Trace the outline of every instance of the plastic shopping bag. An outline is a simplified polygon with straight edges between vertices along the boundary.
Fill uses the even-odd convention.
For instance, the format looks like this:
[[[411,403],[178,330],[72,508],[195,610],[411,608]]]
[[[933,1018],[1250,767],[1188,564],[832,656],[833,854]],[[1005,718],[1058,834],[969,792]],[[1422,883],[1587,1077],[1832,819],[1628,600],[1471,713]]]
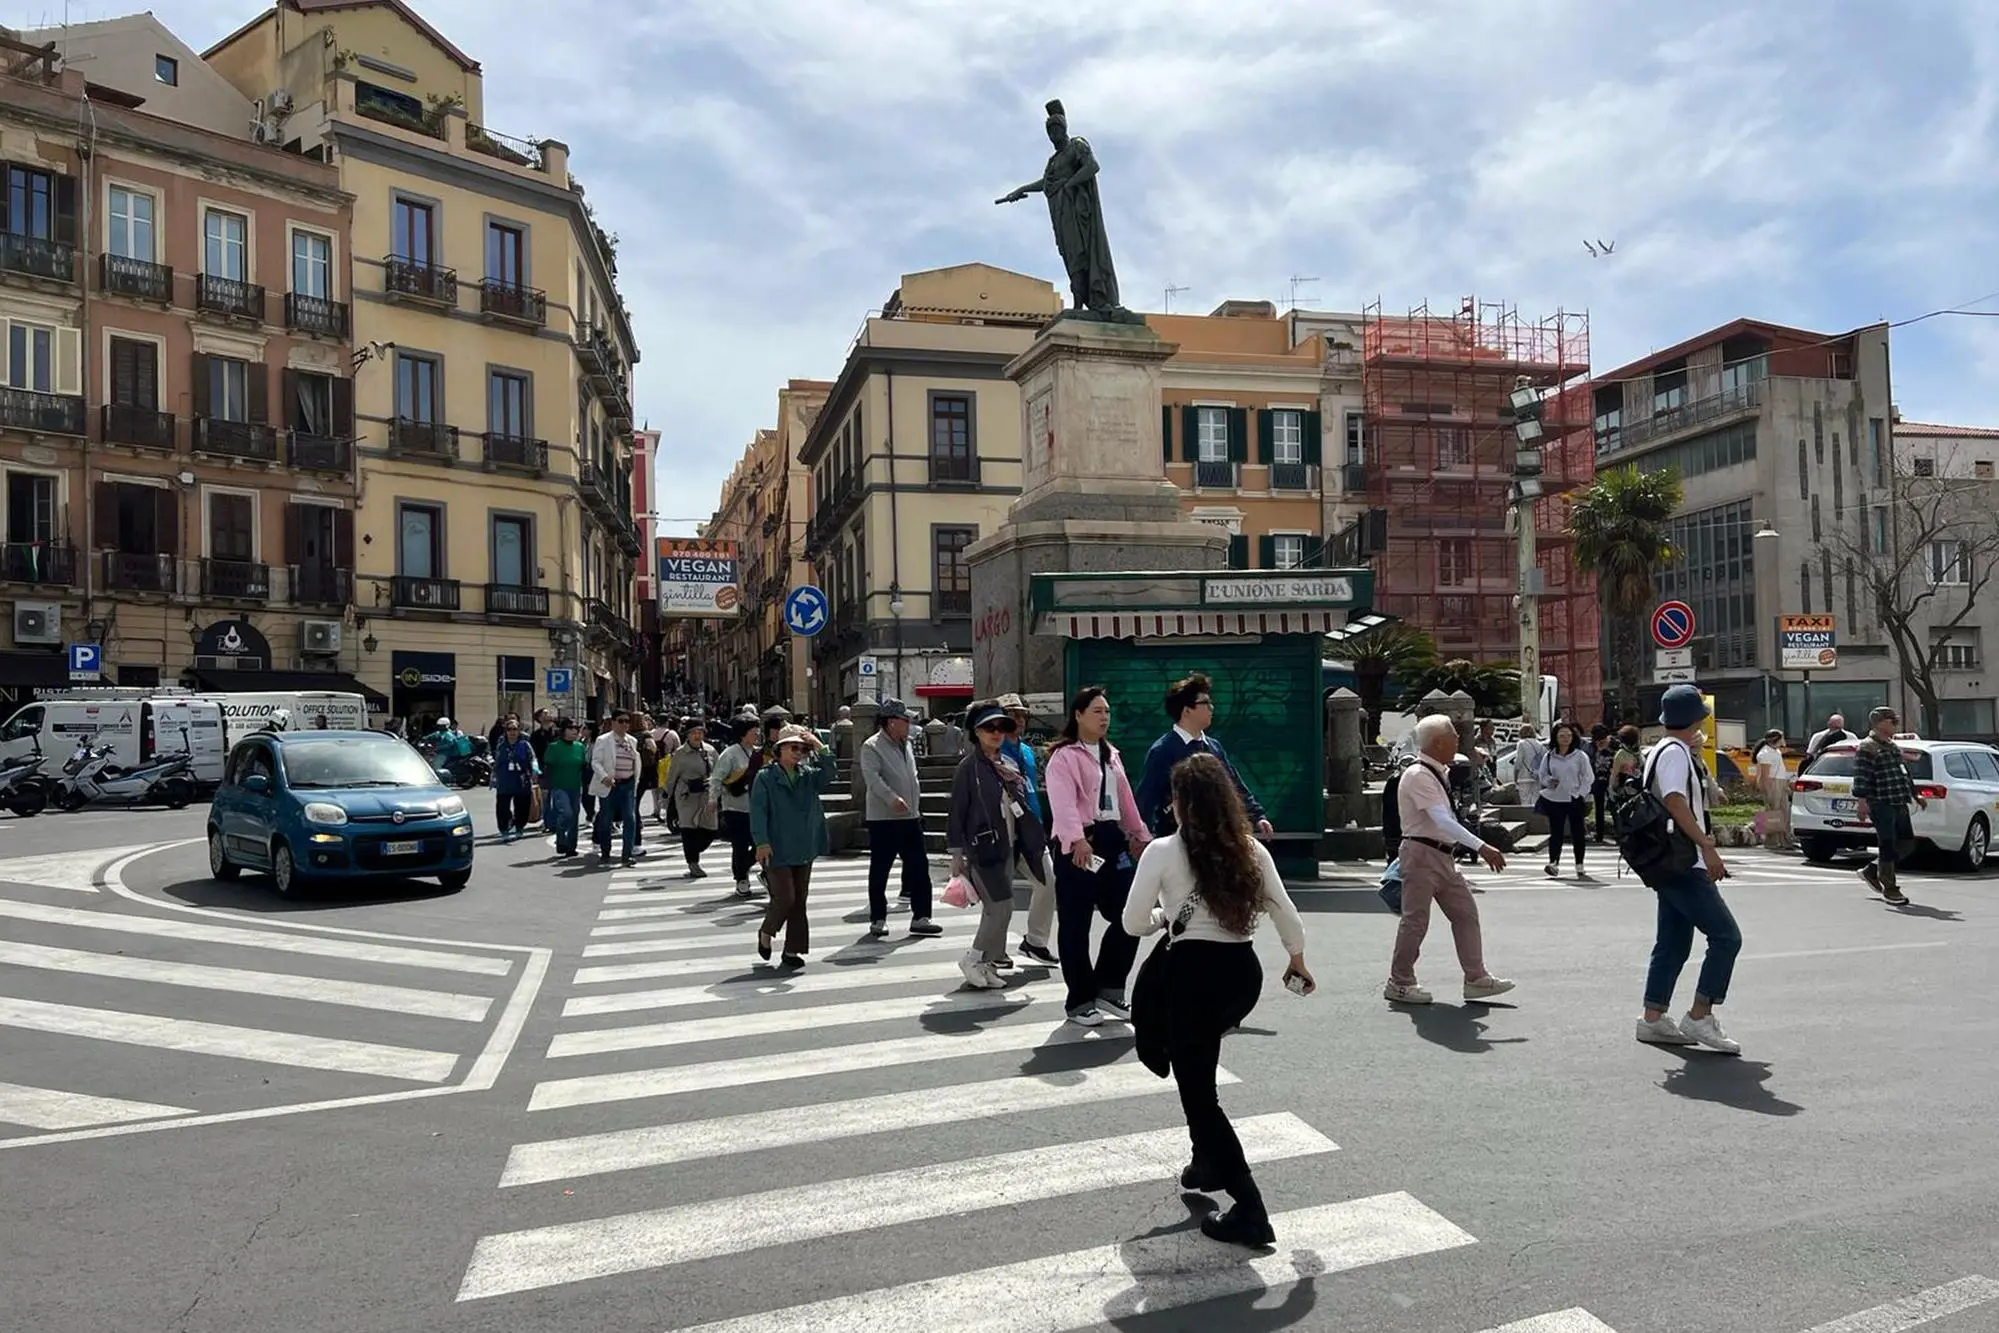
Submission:
[[[1384,870],[1378,891],[1378,895],[1389,910],[1399,915],[1402,911],[1403,879],[1399,858],[1388,863]]]
[[[957,908],[967,908],[979,901],[978,896],[965,875],[954,875],[944,889],[941,896],[944,903]]]

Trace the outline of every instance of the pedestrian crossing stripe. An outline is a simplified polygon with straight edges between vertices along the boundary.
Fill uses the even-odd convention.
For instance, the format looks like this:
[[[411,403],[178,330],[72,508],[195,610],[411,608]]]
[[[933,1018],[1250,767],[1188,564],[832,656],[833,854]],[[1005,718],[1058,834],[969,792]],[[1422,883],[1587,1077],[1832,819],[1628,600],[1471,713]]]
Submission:
[[[575,984],[587,985],[725,971],[735,966],[727,952],[710,956],[579,967],[574,977]],[[891,966],[918,955],[950,949],[963,953],[969,933],[962,930],[958,936],[914,937],[888,942],[862,940],[846,946],[838,953],[824,958],[840,958],[850,954],[871,959],[868,966]],[[616,945],[590,945],[583,950],[585,959],[616,954],[679,952],[708,949],[728,950],[738,954],[747,966],[755,936],[746,930],[739,939],[720,935],[712,939],[680,940],[657,944],[651,941],[629,941]]]
[[[863,967],[786,974],[760,971],[756,975],[726,979],[707,985],[685,985],[654,989],[573,996],[563,1003],[562,1017],[567,1018],[695,1006],[745,1000],[776,999],[827,992],[954,980],[962,976],[957,961],[915,964],[881,971]],[[1030,974],[1042,974],[1047,965],[1028,963],[1021,970]]]
[[[1486,1333],[1617,1333],[1614,1329],[1580,1307],[1576,1307],[1513,1322],[1484,1331]]]
[[[107,1125],[193,1114],[186,1108],[88,1095],[10,1083],[0,1082],[0,1123],[19,1125],[42,1130],[56,1130]]]
[[[788,1185],[770,1191],[482,1237],[477,1243],[456,1299],[475,1300],[742,1253],[754,1250],[1156,1180],[1185,1154],[1186,1130],[1178,1127],[912,1167],[817,1184],[807,1191]],[[1253,1165],[1335,1151],[1333,1142],[1287,1111],[1248,1118],[1235,1125],[1246,1156]]]
[[[548,1053],[550,1059],[722,1041],[906,1019],[922,1019],[955,1014],[991,1012],[993,1019],[1008,1018],[1027,1010],[1035,998],[1017,987],[1003,990],[960,991],[940,996],[933,994],[791,1008],[766,1009],[709,1018],[696,1018],[559,1033],[552,1039]]]
[[[119,858],[151,849],[153,844],[108,847],[86,851],[25,856],[0,860],[0,883],[14,883],[93,894],[99,893],[100,871]]]

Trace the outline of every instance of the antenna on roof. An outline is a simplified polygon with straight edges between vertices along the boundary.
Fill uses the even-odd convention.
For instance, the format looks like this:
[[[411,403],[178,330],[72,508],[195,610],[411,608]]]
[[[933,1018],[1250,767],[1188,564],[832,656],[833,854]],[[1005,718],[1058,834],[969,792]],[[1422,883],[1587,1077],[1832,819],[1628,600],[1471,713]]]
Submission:
[[[1289,308],[1295,311],[1298,307],[1298,299],[1300,287],[1316,283],[1320,280],[1315,277],[1294,276],[1289,279],[1290,289],[1290,301]]]
[[[1190,290],[1188,286],[1169,285],[1164,288],[1162,313],[1170,313],[1173,296]]]

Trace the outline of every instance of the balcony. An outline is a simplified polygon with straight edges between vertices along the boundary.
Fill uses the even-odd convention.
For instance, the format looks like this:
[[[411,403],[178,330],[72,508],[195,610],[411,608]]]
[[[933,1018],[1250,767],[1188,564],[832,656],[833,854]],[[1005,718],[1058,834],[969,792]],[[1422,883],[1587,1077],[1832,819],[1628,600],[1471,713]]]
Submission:
[[[587,620],[591,629],[604,634],[615,642],[629,643],[633,634],[631,625],[607,603],[599,599],[591,598],[586,603]]]
[[[1368,482],[1367,471],[1364,465],[1359,463],[1347,463],[1342,466],[1342,489],[1348,494],[1360,494],[1367,490]]]
[[[137,259],[107,254],[101,256],[100,291],[170,306],[173,298],[173,271],[171,267]]]
[[[549,590],[544,587],[495,583],[488,583],[484,586],[486,612],[490,615],[514,616],[544,618],[549,615]]]
[[[198,417],[193,419],[192,447],[196,452],[225,457],[274,463],[278,461],[278,433],[275,428],[264,424]]]
[[[205,558],[201,562],[201,591],[204,596],[265,602],[271,598],[270,567],[262,562]]]
[[[1621,452],[1699,427],[1706,427],[1760,411],[1764,395],[1764,381],[1759,379],[1734,386],[1716,394],[1658,413],[1648,419],[1596,434],[1597,456]]]
[[[262,286],[202,272],[198,278],[196,305],[199,310],[234,319],[245,319],[262,323],[266,312],[266,293]]]
[[[75,251],[72,246],[47,239],[0,230],[0,272],[61,283],[75,283]]]
[[[74,547],[65,542],[35,542],[7,543],[0,547],[0,578],[8,582],[50,587],[70,587],[76,584],[76,553]]]
[[[455,308],[458,300],[458,280],[455,270],[438,266],[422,261],[392,256],[384,260],[384,290],[392,300],[399,299]]]
[[[397,608],[448,611],[458,611],[461,605],[461,583],[457,580],[398,575],[391,578],[391,604]]]
[[[0,388],[0,429],[10,429],[36,433],[81,436],[85,434],[85,410],[83,397],[41,393],[29,390]]]
[[[602,331],[590,325],[579,325],[573,337],[577,357],[586,375],[593,380],[592,387],[600,392],[608,392],[610,379],[615,371],[617,363],[615,353]]]
[[[102,584],[106,589],[164,594],[176,591],[174,558],[166,555],[105,550],[102,554]]]
[[[390,423],[389,447],[392,454],[448,463],[455,462],[459,457],[459,432],[456,427],[441,423],[397,418]]]
[[[285,294],[285,319],[287,328],[295,332],[344,340],[348,336],[349,312],[346,303],[294,292]]]
[[[289,432],[291,465],[295,470],[347,473],[352,468],[352,444],[349,440],[318,435],[293,429]]]
[[[619,521],[613,528],[613,535],[624,555],[636,557],[642,553],[642,543],[638,527],[634,520],[627,515],[619,515]]]
[[[546,471],[548,446],[545,440],[487,432],[484,436],[484,461],[488,468],[521,470],[539,474]]]
[[[1196,489],[1237,489],[1239,476],[1239,465],[1233,462],[1224,461],[1220,462],[1200,461],[1194,464],[1194,482]]]
[[[1272,463],[1269,468],[1269,486],[1272,491],[1309,492],[1316,490],[1318,467],[1303,463]]]
[[[967,616],[971,614],[972,595],[969,589],[936,591],[933,598],[935,614],[940,617],[945,616]]]
[[[172,451],[176,446],[176,420],[173,415],[130,404],[107,404],[101,408],[101,429],[103,442]]]
[[[345,606],[353,601],[353,575],[350,570],[334,568],[327,565],[294,565],[289,567],[291,602],[301,606],[328,607]]]
[[[546,294],[538,289],[512,285],[489,279],[481,286],[481,314],[490,321],[511,323],[531,327],[543,327],[546,323]]]

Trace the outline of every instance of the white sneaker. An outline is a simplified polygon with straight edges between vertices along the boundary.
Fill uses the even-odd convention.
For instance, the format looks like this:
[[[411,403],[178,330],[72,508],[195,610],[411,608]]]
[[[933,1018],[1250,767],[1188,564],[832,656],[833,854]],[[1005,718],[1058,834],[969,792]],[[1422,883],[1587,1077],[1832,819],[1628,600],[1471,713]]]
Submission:
[[[1081,1026],[1094,1028],[1101,1025],[1104,1021],[1104,1016],[1096,1007],[1092,1006],[1067,1014],[1067,1022]]]
[[[1659,1018],[1651,1020],[1640,1018],[1636,1025],[1636,1039],[1643,1043],[1674,1046],[1681,1046],[1697,1044],[1695,1039],[1683,1033],[1678,1024],[1668,1016],[1662,1014]]]
[[[1424,988],[1414,983],[1403,985],[1391,981],[1384,986],[1383,997],[1392,1002],[1408,1004],[1430,1004],[1433,999],[1432,994]]]
[[[1684,1036],[1702,1045],[1723,1053],[1740,1054],[1740,1045],[1723,1031],[1716,1017],[1711,1014],[1707,1018],[1695,1019],[1689,1014],[1679,1025]]]
[[[1480,980],[1464,982],[1463,997],[1469,1001],[1488,999],[1509,992],[1515,988],[1515,982],[1488,975]]]
[[[1100,996],[1095,1007],[1103,1017],[1120,1022],[1129,1022],[1132,1016],[1128,1005]]]
[[[991,963],[982,962],[979,966],[979,978],[972,983],[976,988],[989,990],[996,989],[1004,989],[1006,985],[1005,979]]]
[[[958,966],[968,986],[983,989],[981,970],[984,962],[978,953],[969,951],[958,961]]]

